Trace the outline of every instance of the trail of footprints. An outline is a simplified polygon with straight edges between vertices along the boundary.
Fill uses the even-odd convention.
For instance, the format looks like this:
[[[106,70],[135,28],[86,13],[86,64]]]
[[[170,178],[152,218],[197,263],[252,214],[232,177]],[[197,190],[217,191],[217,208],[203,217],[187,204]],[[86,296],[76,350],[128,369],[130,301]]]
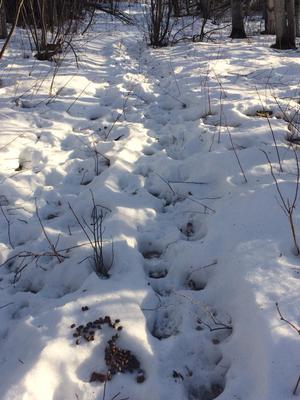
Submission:
[[[172,222],[176,227],[178,232],[173,241],[168,243],[168,239],[159,240],[155,235],[155,225],[152,236],[148,233],[143,236],[139,244],[139,249],[144,259],[144,270],[148,284],[153,289],[153,297],[157,299],[155,308],[144,310],[147,321],[147,327],[152,336],[159,341],[167,344],[161,344],[161,349],[164,354],[161,358],[162,373],[176,385],[180,385],[183,392],[182,398],[189,400],[212,400],[216,398],[224,391],[227,371],[229,367],[223,360],[220,344],[231,335],[232,329],[230,317],[205,303],[205,289],[209,281],[211,272],[207,269],[196,267],[183,267],[179,272],[174,263],[174,254],[173,249],[185,242],[195,242],[200,246],[207,232],[205,220],[208,215],[195,214],[192,209],[187,215],[182,213],[182,203],[189,207],[187,196],[181,196],[171,190],[164,183],[155,185],[151,171],[146,168],[144,172],[145,186],[150,194],[161,200],[163,207],[157,218],[157,232],[164,232],[165,221]],[[144,156],[150,156],[156,153],[153,145],[144,151]],[[170,151],[166,151],[166,157],[172,158]],[[180,158],[176,153],[175,160]],[[184,251],[189,251],[187,246]]]
[[[182,270],[178,271],[178,263],[173,262],[177,252],[168,251],[173,247],[181,246],[182,241],[195,242],[200,246],[206,235],[205,217],[194,217],[192,209],[188,216],[178,223],[178,216],[184,208],[176,205],[187,202],[190,192],[180,193],[149,168],[145,167],[137,171],[145,177],[145,187],[150,194],[162,201],[162,208],[156,219],[157,232],[164,232],[166,218],[168,214],[167,222],[175,224],[180,232],[173,242],[166,239],[157,239],[155,226],[152,235],[140,240],[139,249],[144,259],[144,270],[148,285],[153,289],[153,298],[157,300],[155,306],[144,310],[148,329],[153,338],[158,341],[157,348],[165,354],[161,357],[161,370],[165,378],[172,380],[183,388],[182,399],[187,400],[212,400],[217,398],[224,392],[227,372],[230,367],[222,357],[222,342],[229,340],[233,329],[230,316],[205,303],[205,291],[211,276],[209,269],[183,266]],[[143,153],[146,159],[155,158],[157,153],[165,154],[165,164],[175,161],[174,168],[179,170],[187,157],[191,155],[190,148],[194,147],[192,154],[206,152],[211,146],[211,137],[201,136],[201,141],[189,143],[189,137],[184,134],[186,126],[173,124],[170,119],[164,120],[161,116],[164,112],[151,113],[151,106],[145,122],[151,127],[151,118],[159,127],[160,133],[150,145],[144,149]],[[255,145],[253,138],[234,137],[234,150],[241,151]],[[262,124],[261,119],[271,117],[272,111],[260,111],[258,106],[253,113],[244,113],[249,117],[255,117],[257,125]],[[207,119],[201,133],[214,132],[214,126],[218,126],[218,116]],[[228,142],[225,146],[229,152],[233,150],[233,145]],[[174,170],[166,168],[166,176]],[[189,177],[181,177],[181,181],[186,181]],[[164,109],[156,104],[157,109]],[[145,166],[152,165],[146,161]],[[188,153],[185,149],[190,146]]]
[[[156,224],[164,223],[163,215],[167,215],[170,221],[173,217],[177,230],[173,240],[167,240],[168,244],[150,237],[141,239],[139,249],[144,258],[144,270],[147,281],[153,290],[153,297],[157,299],[157,305],[151,310],[145,311],[148,329],[152,336],[160,342],[171,341],[162,357],[161,365],[163,373],[166,377],[182,387],[184,397],[188,400],[212,400],[216,398],[224,391],[226,373],[229,366],[224,364],[220,348],[220,344],[229,337],[232,331],[230,318],[204,302],[203,294],[209,281],[209,274],[206,270],[194,268],[185,268],[179,271],[172,265],[172,252],[167,251],[181,242],[196,242],[200,245],[206,234],[205,217],[198,216],[191,211],[187,216],[181,217],[181,209],[176,209],[177,203],[187,202],[188,193],[179,194],[172,191],[165,182],[159,181],[163,190],[157,190],[156,186],[152,181],[151,171],[146,171],[145,176],[145,186],[150,194],[162,200],[162,210],[157,219],[162,220]],[[105,158],[93,159],[93,155],[87,146],[84,150],[72,151],[67,162],[67,175],[62,184],[70,184],[78,188],[78,193],[98,175],[109,167]],[[174,160],[184,160],[185,155],[183,143],[185,139],[178,133],[168,139],[166,134],[159,142],[154,142],[144,150],[145,157],[154,155],[162,150],[166,151],[166,156]],[[40,211],[43,218],[50,223],[64,212],[63,205],[58,195],[54,198],[49,195],[49,199]],[[73,149],[76,138],[80,134],[84,135],[84,129],[67,138],[62,144],[62,149],[67,151]],[[23,290],[35,293],[39,292],[43,287],[44,282],[40,283],[40,287],[27,287],[23,281]],[[94,114],[89,117],[90,121],[95,121],[99,116]],[[50,186],[50,182],[46,176],[46,183]],[[68,190],[64,190],[63,194],[67,195]],[[94,125],[89,121],[89,128]]]
[[[167,254],[155,241],[149,240],[140,244],[140,250],[144,258],[144,269],[147,280],[157,298],[157,305],[151,310],[144,311],[147,319],[147,326],[152,336],[160,341],[171,340],[172,346],[171,357],[174,364],[168,362],[169,356],[168,351],[170,344],[165,347],[167,353],[163,358],[163,368],[167,373],[167,377],[179,385],[183,385],[185,395],[188,400],[211,400],[216,398],[223,392],[225,385],[225,378],[228,366],[222,364],[222,354],[219,345],[231,335],[232,329],[229,315],[224,315],[205,303],[202,298],[208,281],[208,274],[205,270],[195,268],[177,275],[172,269],[172,259],[168,259]],[[175,364],[174,362],[173,353],[177,354]],[[176,242],[171,245],[176,246]]]
[[[189,177],[184,175],[184,162],[191,154],[190,147],[186,152],[186,145],[194,147],[192,154],[207,151],[209,147],[209,139],[201,134],[197,143],[189,142],[189,138],[184,135],[184,127],[173,125],[170,121],[162,122],[158,114],[151,113],[151,105],[145,125],[151,127],[151,121],[161,127],[159,136],[154,136],[152,143],[144,149],[144,163],[139,164],[135,172],[143,176],[145,189],[160,201],[162,206],[153,225],[141,234],[139,242],[139,250],[143,257],[145,277],[152,290],[151,307],[145,307],[144,312],[147,322],[147,328],[153,338],[155,350],[160,361],[160,372],[164,378],[175,385],[174,392],[181,392],[181,400],[212,400],[218,398],[225,389],[226,376],[229,366],[223,359],[221,348],[222,341],[228,340],[232,332],[231,317],[205,302],[205,291],[213,272],[198,265],[179,265],[174,259],[178,251],[188,252],[196,246],[200,247],[205,238],[207,231],[206,219],[210,211],[204,207],[200,213],[193,203],[194,198],[189,185],[178,187],[169,184],[152,169],[150,160],[153,156],[153,163],[157,156],[163,171],[174,174],[173,180],[188,181]],[[200,194],[202,189],[198,186],[195,190],[196,195]],[[201,133],[206,133],[209,129],[204,126]]]

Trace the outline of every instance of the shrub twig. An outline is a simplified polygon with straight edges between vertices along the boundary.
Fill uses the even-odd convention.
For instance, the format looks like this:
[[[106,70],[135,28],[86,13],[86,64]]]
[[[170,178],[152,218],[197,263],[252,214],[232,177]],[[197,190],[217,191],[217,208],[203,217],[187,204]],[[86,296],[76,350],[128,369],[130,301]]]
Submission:
[[[112,244],[112,257],[110,265],[106,265],[104,260],[103,247],[104,240],[103,239],[103,222],[105,217],[111,210],[101,205],[96,204],[92,191],[90,191],[93,205],[91,216],[91,222],[89,225],[84,218],[80,219],[72,207],[70,203],[68,203],[70,209],[78,224],[82,230],[88,241],[93,251],[93,255],[87,258],[92,258],[93,262],[93,267],[96,273],[102,278],[109,278],[109,271],[113,263],[114,256],[113,243]]]
[[[299,192],[300,172],[299,162],[297,154],[294,148],[293,148],[296,164],[297,176],[296,180],[296,184],[294,196],[291,202],[289,198],[285,199],[281,190],[270,159],[266,151],[261,150],[264,154],[267,160],[270,167],[270,171],[276,187],[276,189],[280,199],[280,205],[283,211],[288,219],[297,255],[300,255],[300,248],[298,242],[296,230],[294,220],[294,212],[296,205],[298,197]]]
[[[278,302],[275,303],[277,311],[281,321],[285,322],[288,325],[295,331],[300,335],[300,328],[283,316],[283,315],[280,309]],[[300,383],[300,374],[297,380],[296,384],[293,390],[293,395],[296,395],[297,393],[298,388]]]
[[[53,244],[50,239],[47,233],[40,217],[37,205],[37,200],[35,197],[36,214],[40,225],[42,229],[44,235],[46,239],[49,244],[50,248],[57,259],[59,263],[62,263],[64,259],[64,256],[63,256],[57,252],[56,247],[57,243],[58,245],[59,235],[56,244]]]

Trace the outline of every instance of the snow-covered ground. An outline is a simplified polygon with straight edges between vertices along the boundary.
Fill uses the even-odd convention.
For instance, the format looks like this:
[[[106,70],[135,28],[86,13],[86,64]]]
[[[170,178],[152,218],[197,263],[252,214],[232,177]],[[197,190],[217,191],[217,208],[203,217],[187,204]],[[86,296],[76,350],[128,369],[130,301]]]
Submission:
[[[300,327],[300,267],[287,218],[280,206],[280,199],[264,151],[269,156],[284,199],[292,203],[297,187],[297,167],[295,155],[286,138],[298,127],[300,52],[277,52],[268,48],[274,38],[257,36],[243,41],[218,40],[208,43],[182,43],[163,49],[148,49],[137,29],[99,15],[91,33],[74,40],[79,58],[79,69],[70,53],[56,72],[54,63],[36,61],[27,47],[25,33],[19,30],[1,63],[0,110],[1,129],[0,138],[0,247],[0,400],[94,400],[99,399],[166,400],[286,400],[294,398],[292,393],[300,373],[300,336],[280,319],[275,305],[277,301],[283,316]],[[105,353],[106,344],[117,331],[118,338],[109,344],[133,353],[133,373],[118,373],[105,383],[89,382],[93,373],[106,374]],[[96,211],[102,216],[103,259],[110,278],[104,279],[95,274],[92,246],[86,235],[92,236]],[[296,234],[300,231],[300,204],[294,214]],[[99,320],[106,316],[118,321],[115,325]],[[279,169],[276,141],[283,171]]]

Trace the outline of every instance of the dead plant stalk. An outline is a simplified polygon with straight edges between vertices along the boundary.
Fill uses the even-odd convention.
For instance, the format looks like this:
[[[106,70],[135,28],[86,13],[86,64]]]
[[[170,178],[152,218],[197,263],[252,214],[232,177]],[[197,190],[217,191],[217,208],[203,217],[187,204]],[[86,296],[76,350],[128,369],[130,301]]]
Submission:
[[[270,171],[276,187],[276,189],[280,199],[280,206],[287,217],[289,222],[289,224],[291,231],[293,240],[297,255],[300,255],[300,248],[298,242],[296,230],[294,220],[294,210],[295,210],[298,197],[299,190],[300,172],[299,162],[297,154],[294,148],[293,149],[295,158],[296,166],[296,183],[294,195],[291,202],[289,198],[285,199],[284,197],[277,178],[274,171],[271,161],[266,151],[261,150],[264,154],[267,160],[270,167]]]

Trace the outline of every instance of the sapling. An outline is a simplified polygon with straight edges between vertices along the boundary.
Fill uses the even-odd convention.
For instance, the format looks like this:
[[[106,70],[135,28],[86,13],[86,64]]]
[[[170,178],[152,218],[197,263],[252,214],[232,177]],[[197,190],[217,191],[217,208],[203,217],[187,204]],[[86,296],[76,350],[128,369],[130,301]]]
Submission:
[[[288,219],[289,224],[291,231],[292,237],[296,252],[299,257],[300,253],[300,248],[298,242],[297,234],[295,226],[294,217],[294,213],[298,197],[299,189],[300,173],[299,162],[297,154],[294,148],[293,149],[295,158],[296,166],[296,182],[294,194],[292,200],[284,197],[278,181],[273,168],[272,164],[268,155],[266,151],[261,150],[265,155],[267,160],[270,167],[270,171],[276,187],[280,200],[280,206]]]
[[[93,255],[87,258],[92,260],[93,267],[98,276],[102,278],[109,278],[109,271],[113,263],[114,255],[113,246],[112,242],[112,254],[111,261],[109,265],[107,265],[104,259],[103,248],[104,242],[103,233],[104,231],[103,226],[103,222],[105,217],[110,210],[106,207],[96,204],[92,191],[90,191],[92,199],[93,206],[91,216],[91,223],[88,223],[83,217],[80,219],[72,207],[69,202],[69,207],[78,224],[82,230],[88,241],[93,251]]]

